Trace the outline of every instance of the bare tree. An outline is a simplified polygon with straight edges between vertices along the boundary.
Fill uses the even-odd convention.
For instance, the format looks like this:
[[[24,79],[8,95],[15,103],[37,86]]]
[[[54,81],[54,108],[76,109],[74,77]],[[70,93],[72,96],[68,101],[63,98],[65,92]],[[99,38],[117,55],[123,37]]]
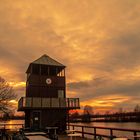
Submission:
[[[85,105],[84,108],[84,114],[88,114],[93,115],[93,107],[89,105]]]
[[[93,115],[93,110],[92,106],[86,105],[84,108],[83,116],[82,120],[86,122],[90,122],[91,120],[91,115]]]
[[[140,106],[137,104],[134,108],[134,112],[140,112]]]
[[[16,94],[14,92],[13,87],[8,84],[5,80],[5,78],[4,80],[1,76],[0,79],[0,112],[5,112],[3,113],[8,112],[9,112],[11,104],[10,105],[10,100],[15,99],[16,98]]]

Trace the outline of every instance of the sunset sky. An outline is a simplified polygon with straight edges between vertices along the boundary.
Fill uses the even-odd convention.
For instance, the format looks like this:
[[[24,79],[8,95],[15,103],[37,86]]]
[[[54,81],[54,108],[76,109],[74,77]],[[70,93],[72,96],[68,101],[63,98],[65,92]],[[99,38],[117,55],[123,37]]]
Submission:
[[[140,0],[1,0],[0,3],[0,75],[4,78],[14,87],[15,91],[18,95],[18,98],[25,95],[25,85],[26,77],[25,72],[29,63],[38,58],[42,55],[46,54],[67,66],[66,70],[67,78],[67,97],[80,97],[82,107],[85,105],[90,105],[97,110],[115,110],[121,107],[128,110],[133,109],[136,104],[140,104]]]

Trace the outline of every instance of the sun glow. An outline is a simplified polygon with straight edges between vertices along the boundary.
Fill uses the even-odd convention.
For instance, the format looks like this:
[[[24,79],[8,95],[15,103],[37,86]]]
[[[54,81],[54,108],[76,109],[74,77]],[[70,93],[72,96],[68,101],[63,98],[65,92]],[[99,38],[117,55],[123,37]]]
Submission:
[[[24,82],[16,82],[18,83],[14,82],[9,82],[9,85],[15,88],[20,87],[25,87],[26,85],[26,83]]]
[[[17,101],[15,100],[11,100],[10,103],[17,104]]]

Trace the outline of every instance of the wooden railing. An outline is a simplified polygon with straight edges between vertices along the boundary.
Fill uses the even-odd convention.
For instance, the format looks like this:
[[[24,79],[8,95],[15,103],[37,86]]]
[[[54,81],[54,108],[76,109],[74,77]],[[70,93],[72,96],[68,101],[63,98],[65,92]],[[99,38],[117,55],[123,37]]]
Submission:
[[[4,124],[0,124],[0,129],[10,129],[19,128],[17,129],[21,128],[24,128],[24,124],[6,124],[2,123]]]
[[[72,129],[76,131],[74,132],[81,133],[83,138],[86,136],[84,135],[89,135],[93,136],[93,139],[96,139],[98,137],[104,137],[108,138],[112,140],[114,138],[119,137],[121,137],[116,135],[115,136],[114,131],[126,132],[130,132],[133,134],[130,136],[124,136],[123,134],[123,137],[125,137],[129,139],[132,139],[137,140],[137,138],[140,138],[140,129],[131,129],[117,128],[107,127],[91,126],[76,125],[74,124],[68,124],[68,129]],[[109,135],[97,133],[97,130],[107,130],[109,131]],[[85,131],[85,128],[89,128],[90,130],[89,132]],[[76,129],[77,128],[81,128],[81,131]],[[139,132],[139,136],[138,134]]]
[[[80,108],[79,99],[80,98],[47,98],[31,97],[23,97],[19,100],[18,105],[18,110],[21,111],[26,110],[24,109],[39,108],[57,108],[61,109],[59,108],[74,109],[78,109]]]

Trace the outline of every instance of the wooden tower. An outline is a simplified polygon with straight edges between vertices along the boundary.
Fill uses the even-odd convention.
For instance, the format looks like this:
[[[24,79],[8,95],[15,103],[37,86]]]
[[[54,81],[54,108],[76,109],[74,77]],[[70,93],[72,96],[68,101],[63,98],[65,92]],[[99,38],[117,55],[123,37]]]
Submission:
[[[54,126],[59,128],[59,131],[63,131],[66,129],[66,125],[67,113],[70,109],[78,109],[80,108],[79,103],[79,98],[66,98],[66,89],[65,70],[65,66],[46,55],[43,55],[43,56],[31,63],[30,63],[26,73],[27,73],[26,90],[26,97],[22,97],[19,101],[18,106],[18,110],[20,111],[24,111],[25,113],[25,127],[28,127],[34,129],[43,129],[48,126]]]

